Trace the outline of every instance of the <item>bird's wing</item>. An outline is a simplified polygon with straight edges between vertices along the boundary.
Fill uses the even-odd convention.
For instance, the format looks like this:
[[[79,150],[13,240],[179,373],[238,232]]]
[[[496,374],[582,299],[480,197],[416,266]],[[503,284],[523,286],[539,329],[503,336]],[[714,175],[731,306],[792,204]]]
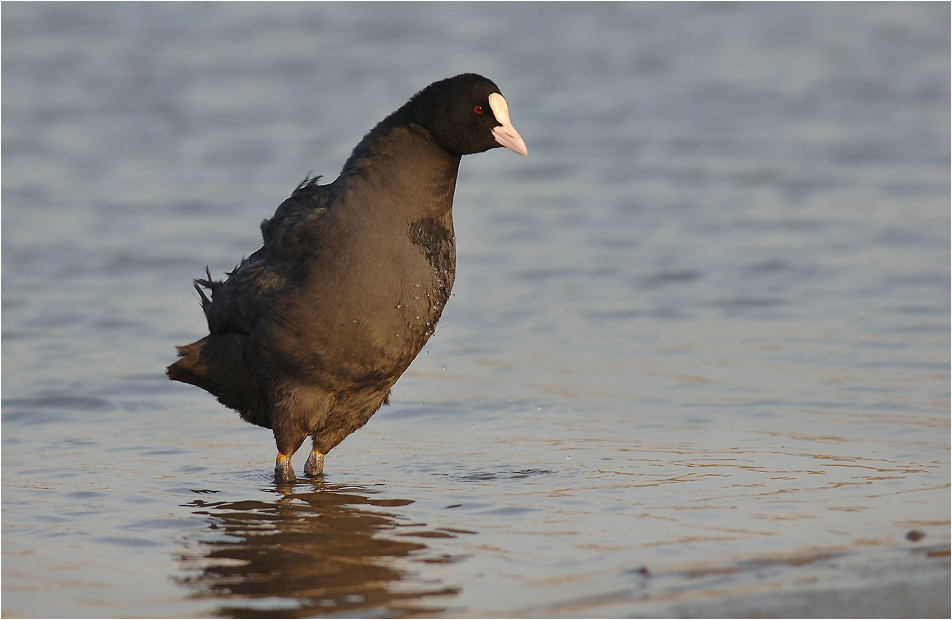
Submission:
[[[319,186],[316,178],[306,180],[277,209],[274,216],[261,224],[263,246],[240,263],[224,281],[213,281],[206,269],[207,278],[196,279],[195,286],[202,298],[202,305],[211,334],[229,332],[250,334],[260,320],[263,309],[268,307],[273,295],[283,290],[309,257],[320,250],[322,230],[322,217],[327,211],[330,193],[328,186]],[[207,296],[203,289],[210,289],[211,297]]]
[[[317,184],[319,177],[312,177],[302,182],[289,198],[280,205],[271,219],[262,222],[261,227],[264,244],[269,260],[276,263],[286,263],[287,267],[291,268],[304,262],[308,256],[319,250],[323,231],[322,219],[326,212],[331,199],[331,186]]]

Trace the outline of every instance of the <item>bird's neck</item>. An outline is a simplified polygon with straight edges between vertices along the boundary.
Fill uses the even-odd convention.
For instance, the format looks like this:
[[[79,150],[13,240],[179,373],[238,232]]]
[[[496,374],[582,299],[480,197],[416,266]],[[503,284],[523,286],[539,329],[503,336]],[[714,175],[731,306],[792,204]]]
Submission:
[[[341,177],[352,191],[372,190],[377,199],[373,205],[367,205],[382,215],[387,214],[411,221],[423,218],[448,218],[452,205],[461,156],[448,152],[437,144],[423,127],[413,123],[391,123],[392,118],[388,118],[367,135],[355,149],[342,170]]]

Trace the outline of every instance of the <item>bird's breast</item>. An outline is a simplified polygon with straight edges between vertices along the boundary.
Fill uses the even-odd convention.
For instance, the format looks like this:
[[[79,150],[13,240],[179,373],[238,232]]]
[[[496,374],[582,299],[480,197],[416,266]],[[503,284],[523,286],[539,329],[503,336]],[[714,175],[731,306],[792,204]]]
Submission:
[[[380,228],[371,235],[352,235],[343,246],[325,248],[324,260],[332,260],[333,264],[315,264],[296,313],[307,314],[307,321],[293,321],[288,324],[311,325],[306,337],[308,350],[298,353],[315,357],[315,367],[326,365],[333,352],[347,351],[346,355],[332,364],[351,368],[354,372],[362,368],[386,369],[399,374],[409,365],[432,335],[451,293],[455,277],[456,254],[452,220],[447,218],[424,218]]]

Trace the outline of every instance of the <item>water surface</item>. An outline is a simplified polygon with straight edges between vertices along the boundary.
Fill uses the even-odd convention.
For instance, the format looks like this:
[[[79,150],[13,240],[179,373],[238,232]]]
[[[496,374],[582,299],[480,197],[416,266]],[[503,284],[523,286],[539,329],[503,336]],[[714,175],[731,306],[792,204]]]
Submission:
[[[2,345],[3,615],[8,616],[739,616],[949,616],[950,161],[949,8],[947,4],[805,5],[454,5],[10,4],[3,14]],[[459,260],[456,289],[435,336],[394,390],[392,404],[330,454],[323,480],[278,487],[271,480],[273,440],[199,390],[164,379],[174,348],[202,336],[204,325],[190,282],[207,265],[218,275],[258,247],[257,227],[309,171],[332,179],[361,135],[426,83],[464,71],[482,72],[500,84],[531,154],[526,160],[501,149],[463,160],[455,206]]]

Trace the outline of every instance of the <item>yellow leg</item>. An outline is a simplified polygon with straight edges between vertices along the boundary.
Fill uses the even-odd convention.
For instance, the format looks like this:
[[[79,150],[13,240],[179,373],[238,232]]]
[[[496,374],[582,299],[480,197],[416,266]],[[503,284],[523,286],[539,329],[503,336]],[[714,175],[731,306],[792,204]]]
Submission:
[[[285,483],[294,482],[296,479],[291,464],[290,457],[279,452],[276,459],[276,463],[274,473],[276,482]]]
[[[325,455],[317,450],[312,450],[306,462],[304,470],[305,475],[311,477],[321,476],[323,473],[323,466]]]

